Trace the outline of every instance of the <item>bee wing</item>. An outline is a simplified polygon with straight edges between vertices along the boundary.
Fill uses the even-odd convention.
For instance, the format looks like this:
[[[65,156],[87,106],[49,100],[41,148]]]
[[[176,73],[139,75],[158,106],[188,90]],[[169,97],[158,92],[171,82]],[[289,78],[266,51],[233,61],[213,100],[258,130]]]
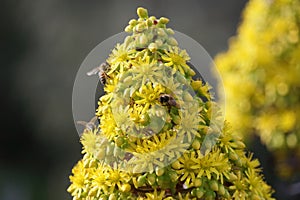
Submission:
[[[86,126],[87,122],[83,121],[77,121],[76,123],[80,125]]]
[[[87,72],[87,75],[90,76],[97,74],[99,71],[99,67],[97,67],[91,70],[92,71]]]
[[[97,120],[97,116],[94,116],[90,121],[90,123],[95,124],[95,123]]]

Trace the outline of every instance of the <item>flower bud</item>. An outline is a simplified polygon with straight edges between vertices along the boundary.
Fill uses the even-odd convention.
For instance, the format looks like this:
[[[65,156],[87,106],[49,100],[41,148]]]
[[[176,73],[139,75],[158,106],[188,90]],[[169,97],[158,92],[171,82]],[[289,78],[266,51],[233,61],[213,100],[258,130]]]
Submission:
[[[148,41],[147,36],[144,34],[142,34],[139,38],[139,43],[142,45],[146,45]]]
[[[120,189],[122,192],[129,192],[131,189],[131,185],[127,183],[126,183],[122,185]]]
[[[177,171],[171,170],[168,172],[168,174],[172,182],[176,182],[178,180],[178,176],[176,172]]]
[[[219,190],[219,186],[217,181],[215,180],[211,180],[209,183],[210,188],[215,191],[218,191]]]
[[[199,141],[200,140],[195,139],[192,144],[193,149],[198,150],[199,150],[201,145]]]
[[[107,199],[110,200],[117,200],[117,198],[115,194],[110,194],[109,198]]]
[[[148,184],[152,186],[156,183],[156,176],[153,172],[152,174],[148,174],[147,177]]]
[[[139,187],[143,186],[146,182],[146,177],[144,176],[139,176],[137,180],[137,183],[138,187]]]
[[[190,93],[185,91],[183,95],[183,100],[189,102],[193,101],[193,98]]]
[[[222,184],[221,184],[220,183],[218,193],[221,195],[225,195],[225,191],[226,193],[225,188]]]
[[[155,43],[150,43],[148,47],[151,52],[155,52],[157,49],[157,44]]]
[[[159,20],[159,23],[163,24],[167,24],[169,21],[169,19],[165,17],[161,17]]]
[[[230,183],[231,182],[237,180],[238,178],[234,173],[230,173],[229,176]]]
[[[179,161],[177,160],[173,163],[172,164],[172,168],[176,169],[177,170],[181,168],[181,165]]]
[[[132,19],[129,21],[129,25],[134,26],[138,23],[136,19]]]
[[[155,172],[157,176],[162,176],[163,175],[165,171],[164,168],[156,167]]]
[[[172,46],[178,46],[178,43],[175,38],[171,37],[167,40],[167,43]]]
[[[127,27],[126,25],[125,32],[131,33],[129,32],[132,32],[133,28],[133,26],[129,25]]]
[[[170,28],[167,28],[166,30],[169,35],[174,35],[174,31]]]
[[[194,182],[194,186],[196,187],[200,187],[202,184],[202,179],[198,178],[196,178]],[[199,196],[199,198],[200,198],[200,197]]]
[[[193,80],[191,83],[191,87],[196,91],[200,88],[202,87],[202,81],[199,80],[195,81]]]
[[[148,11],[145,9],[141,7],[140,6],[137,10],[137,15],[141,18],[148,18]]]
[[[151,19],[147,19],[146,22],[149,28],[150,27],[153,25],[153,21]]]

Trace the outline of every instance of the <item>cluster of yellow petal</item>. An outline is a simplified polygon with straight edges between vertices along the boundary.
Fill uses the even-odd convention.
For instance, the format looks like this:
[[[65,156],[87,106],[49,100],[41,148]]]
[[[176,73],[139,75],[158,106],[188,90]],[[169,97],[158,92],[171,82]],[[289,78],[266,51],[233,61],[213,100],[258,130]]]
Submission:
[[[109,65],[107,81],[104,86],[105,94],[100,98],[96,115],[100,121],[99,126],[87,127],[82,135],[81,142],[83,146],[83,159],[74,168],[70,177],[72,183],[68,190],[75,200],[100,200],[130,199],[135,200],[212,199],[241,199],[241,195],[246,199],[250,199],[254,196],[263,199],[271,199],[272,190],[264,181],[260,173],[259,162],[245,155],[245,144],[237,137],[233,135],[223,121],[217,120],[220,114],[210,93],[210,87],[200,79],[192,78],[196,74],[190,66],[188,52],[179,48],[176,40],[172,37],[173,31],[166,28],[167,18],[162,18],[148,17],[147,11],[142,8],[138,8],[139,20],[131,20],[126,30],[133,34],[125,39],[124,43],[117,45],[107,60]]]
[[[217,66],[221,72],[226,92],[226,111],[227,119],[231,121],[234,128],[246,138],[250,139],[255,134],[259,135],[263,143],[272,151],[276,154],[284,155],[287,161],[292,153],[300,154],[300,124],[296,122],[300,120],[300,64],[299,60],[300,50],[300,2],[292,0],[250,0],[244,12],[243,21],[238,30],[238,35],[230,40],[229,50],[225,53],[218,55],[215,60]],[[300,172],[299,167],[294,165],[286,166],[277,171],[283,176],[288,177]]]

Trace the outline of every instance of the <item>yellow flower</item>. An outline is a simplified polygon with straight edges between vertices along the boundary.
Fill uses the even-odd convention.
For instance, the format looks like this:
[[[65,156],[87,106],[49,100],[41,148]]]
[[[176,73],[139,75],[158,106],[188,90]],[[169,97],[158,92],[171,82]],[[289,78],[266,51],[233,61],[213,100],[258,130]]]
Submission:
[[[179,110],[180,122],[176,127],[175,125],[176,130],[178,130],[178,134],[181,135],[185,134],[187,137],[189,142],[191,142],[194,136],[201,137],[201,136],[198,131],[199,126],[200,122],[203,122],[203,120],[200,116],[199,111],[200,113],[199,107],[197,103],[190,103],[186,102],[184,105],[183,109],[181,109]]]
[[[165,191],[161,191],[159,195],[156,188],[153,193],[146,193],[146,198],[147,196],[146,200],[164,200]]]
[[[161,56],[166,66],[173,67],[173,69],[179,71],[181,74],[185,75],[185,72],[190,69],[186,62],[190,60],[190,58],[185,50],[181,50],[177,47],[172,47],[174,48],[170,48],[169,51],[165,51],[165,55],[163,55]]]
[[[111,193],[116,189],[121,189],[123,184],[128,183],[131,179],[131,175],[126,172],[124,172],[119,169],[115,166],[114,168],[109,167],[106,172],[105,174],[106,180],[106,184],[109,188],[109,192]],[[117,187],[119,188],[116,188]]]
[[[98,146],[98,138],[99,138],[97,134],[98,134],[98,129],[94,129],[96,130],[88,130],[84,132],[81,138],[81,142],[83,146],[83,150],[82,152],[83,154],[87,153],[93,155],[94,155],[96,151],[97,151],[99,147]]]
[[[67,190],[74,198],[75,199],[81,199],[82,194],[88,192],[88,187],[87,187],[89,180],[89,178],[88,169],[84,168],[83,162],[81,159],[72,170],[73,175],[69,177],[72,184],[71,184]]]
[[[159,101],[157,101],[160,95],[160,94],[164,93],[164,89],[160,84],[154,85],[150,82],[146,83],[148,84],[142,86],[139,91],[136,91],[135,94],[136,98],[135,103],[138,104],[143,104],[144,106],[143,112],[147,111],[151,105],[158,102]]]
[[[197,164],[195,168],[199,170],[199,172],[197,175],[198,178],[205,176],[210,180],[213,177],[217,179],[217,180],[221,179],[220,180],[223,185],[224,180],[224,176],[227,178],[231,169],[231,166],[226,155],[216,148],[213,148],[211,152],[204,156],[202,154],[199,150],[198,152],[197,150],[198,158],[200,158],[195,161]]]
[[[131,56],[135,53],[135,49],[130,49],[130,46],[126,46],[125,44],[117,44],[115,48],[115,49],[112,50],[112,52],[107,60],[108,63],[110,64],[111,68],[108,73],[108,76],[116,71],[119,73],[123,73],[123,71],[128,69],[130,66],[130,62],[127,62],[133,57]]]
[[[157,60],[151,59],[150,56],[146,56],[146,58],[144,59],[139,58],[137,61],[133,61],[132,63],[133,67],[132,68],[129,72],[133,72],[132,73],[134,76],[132,80],[135,81],[138,86],[139,87],[144,86],[147,81],[151,81],[153,83],[157,82],[158,79],[161,78],[162,74],[158,72],[159,68],[158,67]]]
[[[90,173],[92,174],[91,176],[92,178],[91,189],[89,193],[90,196],[94,196],[98,197],[103,193],[108,193],[108,187],[106,184],[106,176],[107,170],[103,164],[99,164],[97,168],[92,172]]]
[[[115,135],[117,126],[115,121],[115,117],[112,112],[111,109],[107,109],[105,115],[101,116],[100,120],[101,120],[100,126],[101,132],[107,139],[113,139]]]

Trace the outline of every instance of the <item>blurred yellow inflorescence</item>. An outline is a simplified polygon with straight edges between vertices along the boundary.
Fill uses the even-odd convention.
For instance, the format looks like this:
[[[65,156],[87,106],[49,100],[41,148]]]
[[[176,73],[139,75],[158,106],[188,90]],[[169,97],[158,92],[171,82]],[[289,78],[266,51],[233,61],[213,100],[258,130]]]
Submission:
[[[70,178],[71,184],[68,190],[75,200],[96,200],[135,199],[162,200],[181,199],[179,200],[198,199],[271,199],[272,190],[264,181],[258,161],[244,151],[245,146],[238,136],[232,134],[227,124],[217,118],[212,120],[213,116],[219,115],[209,91],[209,86],[201,81],[192,79],[196,73],[191,69],[188,62],[190,58],[185,50],[181,50],[173,36],[174,31],[166,27],[168,19],[163,17],[157,20],[154,16],[148,17],[147,10],[139,7],[137,11],[139,19],[130,21],[125,30],[132,34],[126,37],[124,43],[117,45],[107,60],[109,67],[104,87],[105,93],[100,99],[96,115],[100,121],[100,126],[92,128],[87,126],[81,138],[83,146],[83,157],[73,169]]]
[[[298,168],[299,173],[299,167],[289,165],[284,160],[293,152],[293,157],[299,158],[300,154],[300,109],[300,42],[299,38],[300,34],[300,1],[294,0],[251,0],[244,11],[243,20],[238,30],[238,35],[230,40],[229,50],[225,53],[218,55],[215,60],[217,66],[221,72],[223,79],[226,92],[226,113],[227,119],[231,121],[234,128],[246,138],[250,138],[252,134],[258,134],[263,142],[270,150],[278,153],[279,173],[284,176],[291,176],[294,172],[292,168]]]

